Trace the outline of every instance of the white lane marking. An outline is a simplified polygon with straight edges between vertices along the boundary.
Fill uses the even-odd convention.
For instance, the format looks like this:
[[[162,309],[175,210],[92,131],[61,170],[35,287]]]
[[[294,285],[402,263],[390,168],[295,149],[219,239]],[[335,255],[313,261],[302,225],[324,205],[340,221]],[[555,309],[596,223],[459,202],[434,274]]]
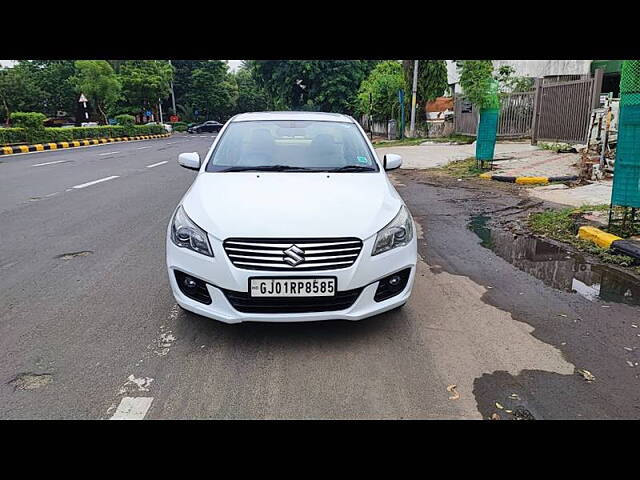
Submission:
[[[54,161],[42,163],[32,165],[32,167],[36,167],[41,166],[54,164],[66,162],[69,162],[69,160],[60,160],[58,161]]]
[[[90,182],[89,182],[82,184],[73,186],[72,188],[77,189],[79,189],[87,187],[92,185],[110,180],[117,178],[119,178],[119,176],[111,176],[100,179]]]
[[[176,143],[178,142],[167,142],[166,145],[171,145]]]
[[[120,395],[133,392],[140,391],[149,391],[149,388],[154,379],[149,377],[143,377],[137,378],[133,375],[130,375],[127,380],[127,381],[121,388],[118,393]]]
[[[123,397],[115,413],[109,420],[143,420],[150,407],[154,397]]]
[[[44,195],[47,197],[51,197],[56,195],[60,193],[61,192],[55,192],[50,194]]]
[[[154,379],[149,377],[143,377],[137,378],[133,375],[130,375],[124,385],[120,389],[118,393],[119,395],[123,395],[129,393],[144,391],[149,391],[150,386]]]
[[[143,149],[150,148],[150,146],[145,146],[141,147],[137,147],[136,149]]]
[[[114,152],[110,152],[98,154],[99,156],[103,156],[108,155],[120,153],[119,151],[112,151]]]
[[[156,164],[147,165],[146,168],[151,168],[164,164],[168,163],[168,161],[161,161],[163,162],[154,163]]]

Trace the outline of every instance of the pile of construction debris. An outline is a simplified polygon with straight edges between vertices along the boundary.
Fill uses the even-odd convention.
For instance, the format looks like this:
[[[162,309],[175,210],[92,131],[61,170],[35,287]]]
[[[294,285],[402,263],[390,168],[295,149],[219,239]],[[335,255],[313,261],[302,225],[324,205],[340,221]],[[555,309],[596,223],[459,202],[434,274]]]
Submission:
[[[615,151],[618,133],[619,99],[607,95],[603,106],[592,111],[589,124],[586,144],[573,146],[577,152],[581,154],[580,173],[581,178],[587,180],[600,180],[613,176],[615,164]]]

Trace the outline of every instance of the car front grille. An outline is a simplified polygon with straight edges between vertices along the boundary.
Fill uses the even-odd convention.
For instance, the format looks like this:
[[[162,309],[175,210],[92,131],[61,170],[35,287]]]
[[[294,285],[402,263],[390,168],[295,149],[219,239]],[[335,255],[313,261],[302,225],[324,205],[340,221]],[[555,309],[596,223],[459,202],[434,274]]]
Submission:
[[[363,243],[359,238],[321,238],[317,239],[269,238],[230,238],[223,242],[224,250],[234,266],[242,269],[276,271],[304,271],[331,270],[347,268],[353,265],[362,249]]]
[[[327,312],[344,310],[351,307],[362,292],[363,288],[352,289],[354,290],[338,291],[333,297],[251,297],[248,292],[240,292],[221,289],[227,299],[235,310],[246,313],[260,313],[271,314],[294,313]]]

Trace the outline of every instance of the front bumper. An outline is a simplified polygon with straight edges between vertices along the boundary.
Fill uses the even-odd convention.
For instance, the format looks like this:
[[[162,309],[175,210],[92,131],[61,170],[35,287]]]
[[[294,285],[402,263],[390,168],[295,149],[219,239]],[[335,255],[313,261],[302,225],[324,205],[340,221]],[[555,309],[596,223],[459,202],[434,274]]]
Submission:
[[[372,257],[371,253],[376,236],[364,241],[361,253],[355,263],[349,268],[333,270],[293,272],[274,272],[239,269],[232,265],[222,247],[222,242],[209,236],[214,258],[208,257],[184,248],[177,247],[167,235],[166,248],[166,256],[170,285],[177,303],[186,310],[227,323],[238,323],[247,321],[264,322],[298,322],[328,320],[360,320],[392,309],[405,303],[410,296],[415,276],[415,269],[417,258],[417,242],[415,236],[410,244]],[[356,289],[362,289],[354,303],[344,310],[295,313],[251,313],[241,312],[233,308],[222,289],[238,292],[248,292],[249,277],[298,277],[336,277],[338,292]],[[174,269],[204,281],[212,301],[208,306],[184,295],[178,286],[175,276]],[[411,269],[408,281],[404,289],[393,297],[380,301],[375,301],[374,297],[380,279],[407,268]]]

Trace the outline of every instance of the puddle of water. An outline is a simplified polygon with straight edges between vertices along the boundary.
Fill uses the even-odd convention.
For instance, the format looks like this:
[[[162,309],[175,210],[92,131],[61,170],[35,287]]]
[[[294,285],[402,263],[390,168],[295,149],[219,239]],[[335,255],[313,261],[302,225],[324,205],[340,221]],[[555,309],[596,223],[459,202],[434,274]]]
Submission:
[[[622,303],[633,305],[640,305],[640,281],[630,275],[603,264],[592,264],[580,255],[574,254],[543,240],[530,236],[518,235],[488,227],[487,223],[490,217],[483,215],[472,217],[469,227],[481,240],[481,245],[490,250],[519,269],[541,280],[548,286],[564,291],[577,293],[592,301],[599,299],[604,301]]]

